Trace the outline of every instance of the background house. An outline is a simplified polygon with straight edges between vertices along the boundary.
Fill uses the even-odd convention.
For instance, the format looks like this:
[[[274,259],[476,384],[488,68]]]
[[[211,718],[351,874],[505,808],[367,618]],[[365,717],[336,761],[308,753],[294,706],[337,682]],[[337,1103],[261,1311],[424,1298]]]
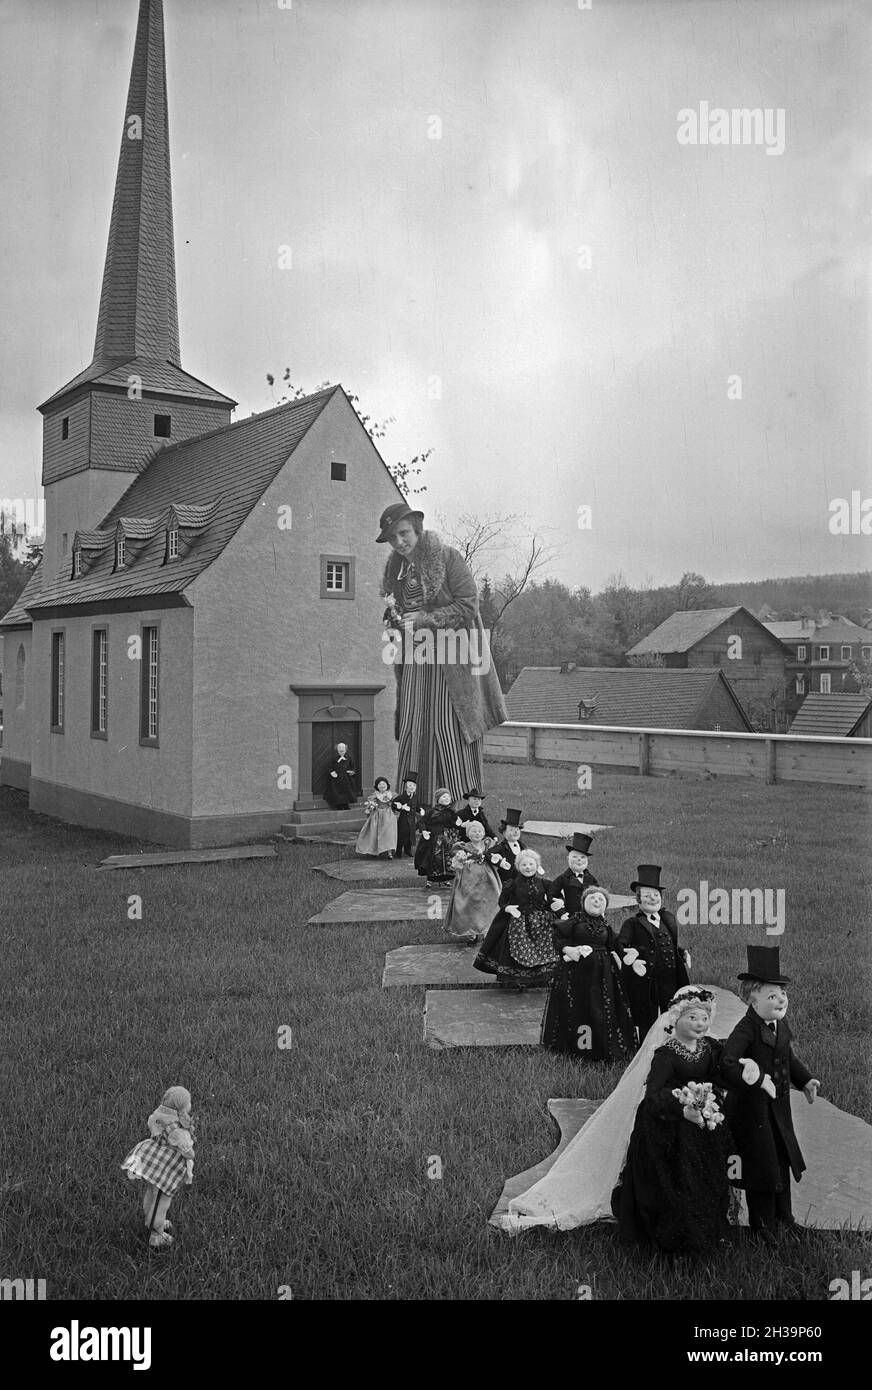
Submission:
[[[524,667],[505,697],[510,720],[574,724],[586,722],[597,725],[645,728],[716,730],[746,732],[752,727],[742,707],[721,670],[672,670],[654,667],[604,668],[579,668],[568,662],[564,667]]]
[[[776,636],[745,607],[735,606],[729,608],[676,611],[626,653],[628,661],[636,666],[659,665],[668,670],[716,667],[722,669],[754,728],[781,731],[786,727],[784,711],[785,665],[787,651]]]
[[[867,692],[855,694],[841,693],[830,694],[815,692],[806,696],[800,709],[789,729],[790,734],[826,737],[862,738],[872,738],[872,694]]]
[[[851,666],[872,663],[872,631],[839,616],[829,616],[821,619],[808,618],[786,621],[768,621],[764,624],[790,652],[786,662],[786,691],[788,712],[793,716],[810,693],[828,694],[845,691],[857,692],[857,683],[851,672]]]
[[[393,670],[383,661],[380,586],[385,554],[375,543],[379,513],[402,496],[341,386],[331,388],[242,421],[230,422],[234,400],[186,373],[181,365],[176,301],[161,0],[141,0],[92,364],[44,403],[43,481],[47,497],[44,557],[3,622],[6,686],[2,782],[29,790],[33,810],[185,847],[222,843],[305,822],[323,811],[323,779],[332,745],[341,738],[352,747],[365,787],[395,760]],[[128,139],[132,119],[141,117],[141,139]]]

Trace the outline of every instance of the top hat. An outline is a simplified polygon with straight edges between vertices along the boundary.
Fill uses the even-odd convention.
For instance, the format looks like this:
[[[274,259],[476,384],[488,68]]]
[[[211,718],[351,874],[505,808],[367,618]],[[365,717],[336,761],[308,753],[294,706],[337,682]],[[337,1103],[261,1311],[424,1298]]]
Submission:
[[[484,794],[473,785],[469,790],[463,792],[463,796],[467,798],[473,797],[473,796],[481,800],[484,800]]]
[[[409,770],[404,775],[403,782],[412,782],[417,784],[418,778],[418,774],[416,770]]]
[[[661,866],[650,864],[642,864],[637,867],[638,879],[630,884],[630,891],[634,892],[640,887],[646,887],[655,889],[661,892],[663,891],[660,881]]]
[[[522,825],[522,813],[520,809],[508,808],[505,816],[501,824],[504,828],[507,826],[513,826],[520,829]]]
[[[777,984],[782,985],[790,983],[790,978],[780,975],[779,946],[762,946],[749,944],[746,948],[747,952],[748,969],[737,976],[740,981],[755,981],[765,984]]]
[[[574,832],[572,839],[572,843],[565,846],[566,851],[572,851],[587,855],[589,854],[593,836],[588,835],[578,832]]]
[[[387,543],[391,534],[400,521],[410,517],[416,517],[422,521],[424,513],[410,508],[407,503],[402,502],[393,504],[384,510],[379,520],[380,532],[376,539],[376,543]]]

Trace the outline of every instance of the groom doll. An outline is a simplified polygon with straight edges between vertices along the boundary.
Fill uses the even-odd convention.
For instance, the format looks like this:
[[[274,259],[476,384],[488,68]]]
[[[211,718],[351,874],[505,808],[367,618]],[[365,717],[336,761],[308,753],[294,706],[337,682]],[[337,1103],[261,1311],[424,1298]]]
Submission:
[[[623,960],[622,975],[634,1023],[638,1029],[640,1043],[661,1012],[665,1012],[678,989],[689,984],[689,954],[679,946],[675,916],[662,908],[661,866],[642,864],[637,869],[637,880],[629,885],[639,904],[639,912],[623,922],[618,939],[618,948]]]

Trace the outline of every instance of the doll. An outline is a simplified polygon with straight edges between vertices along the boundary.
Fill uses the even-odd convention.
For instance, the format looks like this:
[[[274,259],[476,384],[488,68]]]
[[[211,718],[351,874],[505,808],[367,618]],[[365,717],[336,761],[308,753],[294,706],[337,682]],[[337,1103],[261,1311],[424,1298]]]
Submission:
[[[552,976],[541,1032],[541,1044],[551,1051],[567,1053],[575,1059],[629,1062],[636,1049],[635,1029],[621,979],[620,958],[616,951],[616,935],[605,919],[608,899],[605,889],[591,884],[584,892],[578,912],[564,913],[554,927],[554,943],[563,955]]]
[[[487,839],[495,839],[492,829],[483,813],[482,804],[485,795],[474,786],[463,794],[467,802],[458,809],[456,823],[459,829],[474,820],[479,822],[483,827]]]
[[[403,792],[394,798],[393,806],[398,818],[397,823],[397,842],[396,857],[401,858],[404,853],[410,858],[414,855],[416,847],[416,836],[419,823],[423,818],[423,809],[417,795],[417,771],[406,771],[403,784]]]
[[[552,896],[551,885],[545,877],[539,853],[526,848],[517,857],[517,875],[504,884],[499,899],[499,909],[473,963],[476,969],[496,976],[499,984],[521,989],[548,981],[559,959],[553,940],[554,917],[548,904]]]
[[[499,822],[500,839],[488,850],[488,858],[495,868],[503,885],[516,876],[517,857],[526,846],[521,838],[522,819],[521,809],[507,808],[506,817]]]
[[[555,897],[551,905],[553,910],[561,914],[565,911],[571,915],[580,911],[583,890],[589,886],[596,885],[597,881],[588,869],[589,855],[593,837],[576,831],[572,839],[572,843],[565,846],[567,853],[567,869],[553,881]]]
[[[733,1181],[746,1192],[750,1230],[758,1242],[772,1245],[779,1230],[797,1238],[800,1232],[792,1213],[790,1177],[799,1182],[805,1165],[792,1124],[790,1086],[803,1091],[809,1104],[814,1101],[821,1084],[792,1051],[790,1027],[786,1022],[788,977],[780,975],[778,947],[747,946],[748,970],[738,975],[743,1001],[749,1004],[748,1011],[724,1043],[723,1070],[735,1086],[728,1097],[726,1111],[741,1162],[741,1175]],[[740,1076],[740,1067],[745,1056],[757,1064],[758,1074],[752,1081]]]
[[[347,745],[340,742],[335,747],[335,756],[329,765],[324,793],[325,800],[334,808],[340,810],[347,810],[357,799],[356,773],[353,761],[349,755]]]
[[[422,836],[414,859],[418,874],[426,878],[428,886],[440,886],[453,878],[453,870],[450,863],[457,835],[456,828],[456,815],[452,806],[453,798],[449,789],[442,787],[435,790],[435,804],[425,812]]]
[[[193,1124],[190,1093],[185,1087],[175,1086],[166,1091],[158,1107],[147,1120],[150,1137],[137,1143],[127,1156],[121,1166],[131,1180],[140,1180],[144,1182],[143,1201],[144,1222],[148,1231],[150,1248],[165,1249],[172,1241],[171,1226],[166,1217],[172,1198],[183,1184],[190,1185],[193,1180]]]
[[[393,858],[397,843],[397,814],[394,809],[390,786],[387,778],[379,777],[375,779],[373,796],[364,803],[367,816],[356,843],[357,854],[376,856],[382,858]]]
[[[495,868],[488,860],[487,850],[494,841],[486,838],[482,822],[473,819],[467,822],[465,828],[465,840],[457,843],[451,862],[455,876],[443,926],[444,931],[454,939],[473,946],[482,938],[493,920],[498,908],[501,886],[500,880]]]
[[[688,983],[689,954],[678,945],[676,920],[670,912],[662,910],[661,867],[656,865],[638,865],[638,879],[630,885],[631,892],[635,893],[640,909],[635,916],[624,921],[618,937],[618,947],[623,959],[624,983],[640,1042],[660,1013],[664,1011],[677,990]]]
[[[678,992],[645,1040],[643,1052],[658,1043],[651,1056],[644,1096],[638,1107],[621,1177],[612,1195],[612,1211],[622,1240],[665,1252],[705,1252],[726,1244],[728,1233],[730,1132],[722,1110],[723,1044],[708,1035],[715,1009],[714,996],[705,988],[686,986]]]

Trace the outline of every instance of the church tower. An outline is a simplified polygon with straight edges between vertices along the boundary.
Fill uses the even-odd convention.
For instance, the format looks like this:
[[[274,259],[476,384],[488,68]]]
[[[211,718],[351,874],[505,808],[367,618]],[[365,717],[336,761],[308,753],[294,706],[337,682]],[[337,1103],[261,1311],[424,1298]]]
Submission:
[[[51,580],[69,561],[69,548],[76,532],[95,528],[149,461],[164,446],[227,425],[236,402],[186,373],[181,366],[176,288],[162,0],[140,0],[138,25],[123,129],[99,308],[94,354],[91,364],[39,407],[44,418],[42,479],[46,495],[45,575]]]

